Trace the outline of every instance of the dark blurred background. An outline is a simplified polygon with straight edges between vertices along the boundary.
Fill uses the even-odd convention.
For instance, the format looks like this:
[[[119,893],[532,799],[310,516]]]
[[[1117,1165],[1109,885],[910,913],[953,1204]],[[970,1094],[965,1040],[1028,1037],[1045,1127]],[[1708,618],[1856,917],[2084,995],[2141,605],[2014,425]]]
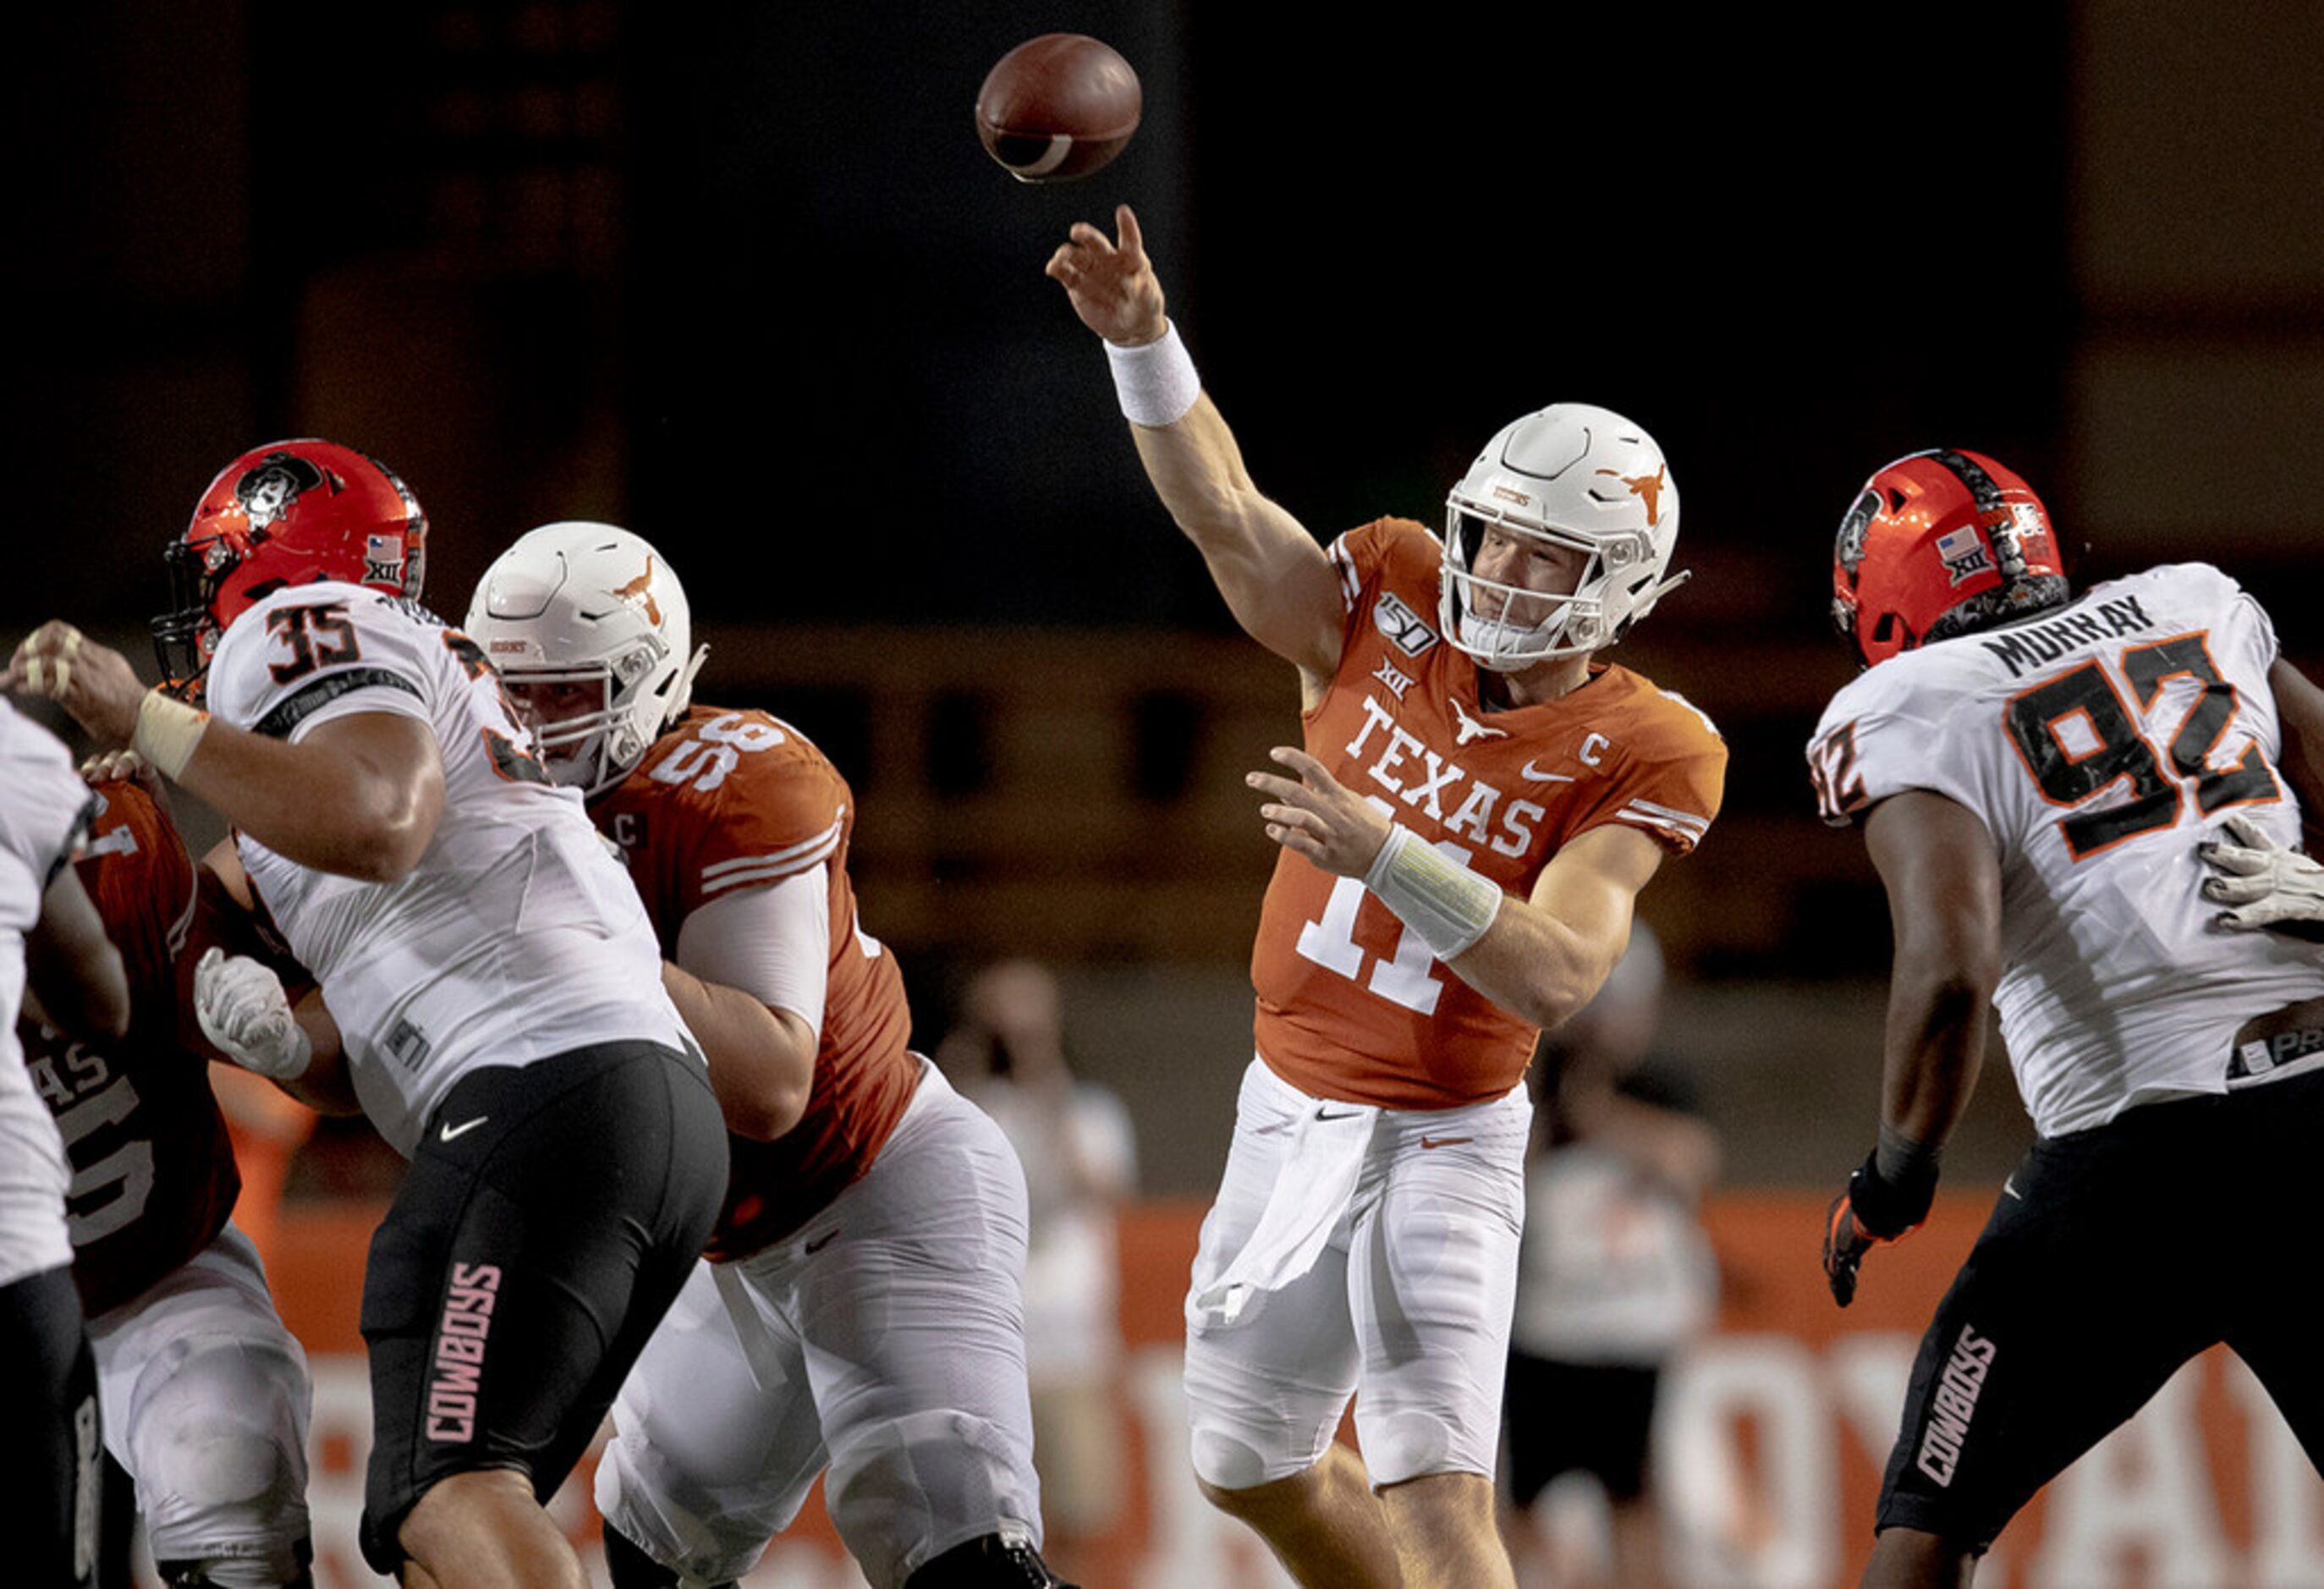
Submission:
[[[564,516],[624,522],[670,553],[715,651],[702,694],[782,710],[833,752],[864,801],[857,864],[869,927],[904,952],[925,1025],[938,1026],[959,969],[1022,952],[1064,966],[1084,1066],[1130,1098],[1157,1189],[1198,1187],[1214,1168],[1249,1030],[1240,973],[1268,859],[1240,772],[1296,730],[1288,672],[1242,639],[1143,484],[1098,351],[1040,268],[1071,221],[1135,205],[1187,340],[1262,485],[1323,536],[1389,511],[1435,522],[1447,485],[1508,418],[1566,396],[1622,409],[1663,442],[1685,500],[1679,562],[1697,571],[1622,653],[1717,718],[1734,750],[1727,812],[1700,856],[1666,868],[1645,904],[1689,984],[1671,1040],[1700,1066],[1742,1179],[1821,1178],[1871,1128],[1886,912],[1855,838],[1815,827],[1799,751],[1849,663],[1824,627],[1831,529],[1863,476],[1895,454],[1939,442],[1996,453],[2044,493],[2088,578],[2178,557],[2218,561],[2268,602],[2295,657],[2315,663],[2324,632],[2308,608],[2324,522],[2323,12],[2299,0],[2183,8],[2116,1],[1813,8],[1406,7],[1372,27],[1343,10],[1216,5],[738,5],[97,0],[20,17],[5,147],[18,240],[5,255],[12,578],[0,585],[0,630],[58,614],[127,639],[164,600],[158,551],[227,458],[273,436],[321,433],[376,453],[404,475],[431,514],[431,604],[456,618],[483,565],[522,529]],[[1084,183],[1022,187],[984,157],[969,116],[982,73],[1011,44],[1050,30],[1104,37],[1142,76],[1146,121],[1119,162]],[[1995,1177],[2024,1132],[2000,1084],[1979,1104]]]

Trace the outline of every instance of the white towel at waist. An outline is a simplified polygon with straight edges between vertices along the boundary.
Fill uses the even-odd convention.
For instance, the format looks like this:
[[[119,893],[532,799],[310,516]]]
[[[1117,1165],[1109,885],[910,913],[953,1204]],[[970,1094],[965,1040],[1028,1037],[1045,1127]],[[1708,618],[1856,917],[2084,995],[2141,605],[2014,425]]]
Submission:
[[[1381,1111],[1376,1106],[1333,1101],[1316,1107],[1302,1107],[1288,1123],[1292,1141],[1262,1213],[1249,1237],[1213,1283],[1189,1295],[1185,1312],[1190,1327],[1218,1329],[1255,1318],[1268,1295],[1305,1274],[1323,1250],[1356,1188]]]

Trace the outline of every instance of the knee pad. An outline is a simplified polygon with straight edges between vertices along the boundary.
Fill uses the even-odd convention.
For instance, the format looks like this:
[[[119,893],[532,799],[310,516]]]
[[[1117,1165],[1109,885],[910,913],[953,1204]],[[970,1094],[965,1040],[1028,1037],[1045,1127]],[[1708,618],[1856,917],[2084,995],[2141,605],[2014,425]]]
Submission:
[[[143,1400],[128,1441],[156,1559],[200,1566],[209,1575],[193,1581],[234,1589],[260,1584],[271,1589],[297,1581],[309,1557],[301,1409],[290,1388],[304,1390],[303,1376],[287,1356],[243,1341],[196,1344],[167,1380]]]
[[[984,1535],[947,1550],[922,1565],[905,1583],[904,1589],[1075,1589],[1048,1568],[1025,1531],[1012,1529]]]
[[[1471,1471],[1455,1458],[1453,1429],[1444,1419],[1423,1411],[1401,1410],[1388,1413],[1363,1427],[1360,1436],[1366,1465],[1374,1485],[1384,1485],[1447,1472]]]
[[[1250,1488],[1286,1475],[1268,1474],[1266,1454],[1228,1432],[1208,1429],[1195,1429],[1191,1439],[1192,1465],[1196,1475],[1204,1484],[1219,1490],[1239,1490]]]

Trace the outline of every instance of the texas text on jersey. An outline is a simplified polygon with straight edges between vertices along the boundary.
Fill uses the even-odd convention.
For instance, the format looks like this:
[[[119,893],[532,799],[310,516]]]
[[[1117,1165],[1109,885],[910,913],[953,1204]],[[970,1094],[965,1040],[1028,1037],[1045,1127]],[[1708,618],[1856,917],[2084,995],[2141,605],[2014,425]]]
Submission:
[[[2324,970],[2309,947],[2266,934],[2220,932],[2200,897],[2197,839],[2224,812],[2239,808],[2286,846],[2300,842],[2300,812],[2275,768],[2281,730],[2268,676],[2278,649],[2266,614],[2231,579],[2204,564],[2166,566],[2095,587],[2075,602],[2025,621],[1904,651],[1872,668],[1833,697],[1807,753],[1825,820],[1844,825],[1900,790],[1932,790],[1975,811],[1993,834],[2009,900],[2048,898],[2055,907],[2004,913],[2005,970],[1994,997],[2017,1085],[2043,1137],[2098,1126],[2143,1100],[2208,1092],[2324,1063],[2323,1055],[2283,1066],[2240,1029],[2247,1020],[2324,993]]]
[[[1305,717],[1305,745],[1338,780],[1505,890],[1524,897],[1561,845],[1601,824],[1628,823],[1682,855],[1693,848],[1717,813],[1727,752],[1710,722],[1688,703],[1620,666],[1593,665],[1586,685],[1546,704],[1489,712],[1480,702],[1477,667],[1434,632],[1441,550],[1421,525],[1391,518],[1344,534],[1331,550],[1346,606],[1345,642],[1330,689]],[[1403,1109],[1440,1109],[1500,1096],[1521,1079],[1536,1032],[1434,961],[1425,944],[1355,878],[1334,877],[1285,848],[1266,896],[1253,956],[1257,1048],[1274,1070],[1306,1094]]]
[[[134,1004],[128,1036],[101,1049],[27,1020],[18,1030],[34,1085],[55,1115],[74,1170],[67,1209],[75,1253],[74,1276],[86,1312],[94,1317],[139,1293],[207,1246],[226,1222],[240,1187],[222,1115],[208,1086],[207,1061],[186,1043],[180,1021],[195,954],[185,952],[189,937],[218,938],[217,909],[203,901],[193,864],[169,818],[144,790],[120,781],[100,787],[92,837],[77,864],[82,879],[124,962]]]
[[[385,887],[293,864],[244,835],[237,845],[253,886],[299,960],[318,979],[345,1040],[352,1081],[368,1115],[388,1141],[408,1156],[427,1117],[460,1076],[484,1065],[521,1065],[592,1045],[629,1040],[682,1048],[681,1024],[659,984],[650,933],[633,892],[588,827],[577,794],[549,783],[476,645],[410,602],[345,583],[323,581],[284,588],[255,605],[219,641],[208,677],[208,701],[221,720],[289,740],[341,715],[392,712],[427,724],[441,753],[445,810],[411,874]]]
[[[723,1260],[755,1251],[793,1231],[866,1172],[911,1100],[920,1068],[908,1050],[911,1018],[898,963],[877,940],[862,934],[845,864],[855,813],[850,788],[825,756],[792,726],[761,711],[733,711],[696,705],[649,750],[632,774],[590,806],[600,829],[622,846],[666,956],[676,960],[679,930],[694,910],[741,889],[772,884],[822,864],[827,876],[830,949],[821,1040],[806,1113],[796,1128],[771,1143],[730,1137],[731,1171],[726,1201],[707,1255]]]

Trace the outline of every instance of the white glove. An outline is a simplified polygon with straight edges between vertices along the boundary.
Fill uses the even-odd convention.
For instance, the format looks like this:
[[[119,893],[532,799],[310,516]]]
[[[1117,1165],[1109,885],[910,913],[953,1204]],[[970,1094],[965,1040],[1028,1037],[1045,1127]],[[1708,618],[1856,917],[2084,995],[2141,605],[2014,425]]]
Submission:
[[[220,1050],[244,1068],[277,1080],[290,1080],[305,1073],[313,1058],[311,1042],[298,1024],[279,977],[263,963],[244,956],[229,956],[214,946],[197,961],[194,982],[194,1009],[202,1032]]]
[[[2284,923],[2324,920],[2324,864],[2281,845],[2243,813],[2232,813],[2224,819],[2224,827],[2236,843],[2214,836],[2199,845],[2199,855],[2217,873],[2204,880],[2200,892],[2206,899],[2237,908],[2219,912],[2214,919],[2220,926],[2250,930]]]

